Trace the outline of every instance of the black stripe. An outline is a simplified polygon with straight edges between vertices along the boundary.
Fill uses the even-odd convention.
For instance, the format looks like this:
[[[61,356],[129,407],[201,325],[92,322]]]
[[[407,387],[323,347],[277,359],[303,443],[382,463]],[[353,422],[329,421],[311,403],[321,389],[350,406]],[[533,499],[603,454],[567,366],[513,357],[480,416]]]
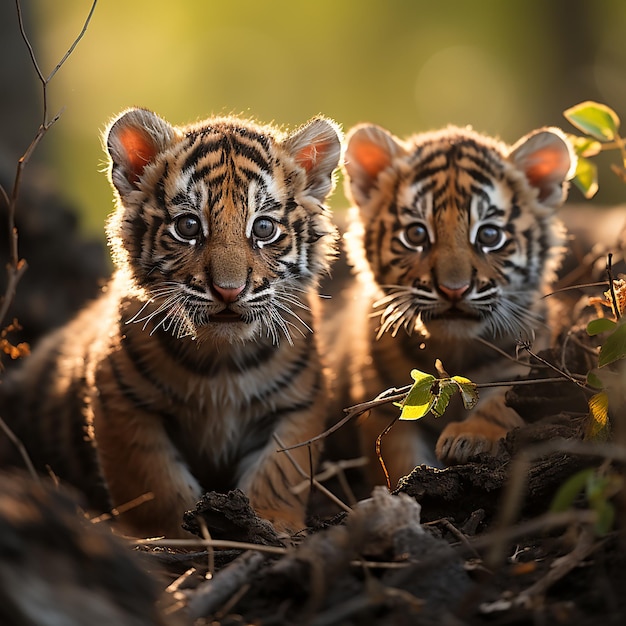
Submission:
[[[233,145],[233,149],[238,155],[252,162],[262,171],[271,171],[272,167],[268,161],[267,154],[262,152],[256,147],[256,146],[234,140]],[[237,165],[238,172],[246,168],[238,164]]]
[[[195,167],[200,160],[212,151],[218,151],[221,147],[223,150],[223,138],[215,135],[215,141],[208,141],[208,136],[203,136],[201,140],[197,140],[197,136],[192,138],[197,141],[194,146],[186,156],[181,167],[182,171],[185,171]]]
[[[177,423],[178,419],[175,415],[165,411],[155,409],[151,401],[143,398],[138,395],[133,387],[125,382],[124,378],[115,361],[111,353],[107,359],[112,371],[115,383],[124,398],[134,407],[138,409],[161,417],[164,421]],[[106,396],[101,396],[101,401],[105,400]]]
[[[283,494],[286,492],[289,496],[295,497],[288,488],[294,486],[289,484],[286,476],[280,464],[276,464],[275,466],[281,476],[281,491],[278,491],[276,485],[268,480],[265,481],[268,488],[277,500],[282,502],[290,508],[293,504],[292,500],[287,499]]]
[[[176,394],[176,389],[168,385],[152,373],[145,362],[145,359],[134,343],[134,335],[137,333],[129,332],[123,336],[121,346],[136,373],[162,394],[170,398],[176,402],[182,404],[186,401],[184,397]],[[167,376],[167,367],[163,367],[160,371]],[[141,334],[138,339],[142,339]]]
[[[204,354],[198,350],[197,344],[186,338],[179,338],[160,328],[151,336],[156,338],[163,349],[175,364],[189,372],[208,378],[214,376],[220,371],[224,370],[235,373],[240,373],[251,367],[259,367],[270,361],[276,353],[276,347],[269,342],[263,343],[258,342],[250,343],[244,359],[237,360],[222,354],[218,359],[214,353]]]
[[[155,186],[155,198],[157,206],[162,209],[166,209],[165,181],[169,175],[169,164],[166,160],[163,167],[163,172]]]
[[[483,187],[492,188],[494,187],[493,181],[483,172],[477,169],[470,168],[466,168],[465,171],[475,180]]]

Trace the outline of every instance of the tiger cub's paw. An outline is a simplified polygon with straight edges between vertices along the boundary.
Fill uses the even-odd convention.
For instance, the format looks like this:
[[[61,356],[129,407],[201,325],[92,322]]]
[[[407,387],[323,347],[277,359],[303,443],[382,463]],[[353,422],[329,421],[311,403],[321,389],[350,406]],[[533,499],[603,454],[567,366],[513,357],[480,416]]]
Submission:
[[[481,453],[488,453],[494,455],[498,452],[500,442],[510,430],[524,425],[524,421],[517,412],[505,405],[505,398],[502,393],[491,397],[484,402],[463,421],[450,423],[442,432],[436,444],[436,455],[441,462],[447,465],[466,463],[471,457]]]
[[[484,418],[478,416],[461,422],[454,422],[448,425],[442,432],[436,444],[436,454],[438,459],[446,465],[461,464],[466,463],[471,457],[484,452],[495,455],[498,449],[500,440],[506,436],[508,430]]]

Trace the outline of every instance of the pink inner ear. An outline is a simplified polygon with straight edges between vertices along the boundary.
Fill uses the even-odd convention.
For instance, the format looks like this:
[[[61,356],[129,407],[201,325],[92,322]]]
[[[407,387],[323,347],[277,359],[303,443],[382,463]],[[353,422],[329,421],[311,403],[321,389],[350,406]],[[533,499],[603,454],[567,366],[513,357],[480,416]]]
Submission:
[[[331,144],[330,142],[321,142],[305,146],[297,153],[296,160],[307,172],[310,172],[324,155]]]
[[[567,170],[564,163],[562,150],[554,149],[544,149],[532,159],[526,168],[526,175],[530,183],[536,187],[541,187],[547,182],[548,184],[556,180],[560,180],[565,177]]]
[[[136,182],[143,172],[144,168],[155,156],[156,150],[152,139],[139,129],[133,128],[125,128],[120,131],[118,139],[123,147],[130,172],[129,181]]]
[[[384,169],[389,166],[391,160],[388,152],[378,145],[367,142],[359,142],[357,139],[350,148],[350,153],[363,170],[371,177],[375,177]]]

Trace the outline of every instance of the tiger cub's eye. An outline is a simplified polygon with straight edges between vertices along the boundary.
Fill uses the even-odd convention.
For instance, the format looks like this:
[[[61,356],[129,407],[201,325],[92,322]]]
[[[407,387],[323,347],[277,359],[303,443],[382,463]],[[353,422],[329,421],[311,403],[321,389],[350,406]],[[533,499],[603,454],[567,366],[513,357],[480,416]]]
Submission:
[[[190,214],[184,214],[175,219],[175,228],[177,233],[181,238],[188,239],[193,239],[200,233],[201,227],[198,218]]]
[[[425,225],[421,223],[414,223],[407,226],[403,232],[403,241],[407,247],[422,247],[429,243],[429,237],[427,229]]]
[[[258,240],[267,243],[272,241],[278,236],[278,227],[275,221],[266,217],[259,217],[254,222],[252,226],[252,235]]]
[[[484,250],[493,250],[498,248],[505,242],[505,234],[502,228],[492,225],[487,224],[479,228],[476,234],[476,243]]]

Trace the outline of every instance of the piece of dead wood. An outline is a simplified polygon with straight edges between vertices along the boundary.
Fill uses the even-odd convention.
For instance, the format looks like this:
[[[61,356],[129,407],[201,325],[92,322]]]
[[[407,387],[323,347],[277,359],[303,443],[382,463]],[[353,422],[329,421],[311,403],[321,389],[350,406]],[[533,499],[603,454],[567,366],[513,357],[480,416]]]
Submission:
[[[203,496],[194,509],[185,513],[183,523],[184,529],[198,536],[203,537],[203,530],[198,522],[198,518],[202,519],[213,539],[220,539],[225,538],[234,541],[273,546],[282,546],[283,544],[271,523],[259,517],[252,508],[246,495],[240,490],[236,489],[227,493],[209,492]]]
[[[224,568],[210,580],[204,582],[189,594],[187,609],[189,618],[192,620],[215,613],[241,589],[246,587],[253,576],[259,571],[266,559],[264,555],[255,551],[247,551]]]
[[[345,517],[343,524],[322,530],[305,538],[282,558],[268,562],[258,570],[232,564],[242,576],[236,582],[249,590],[229,608],[250,621],[269,619],[270,611],[276,623],[283,623],[276,615],[276,606],[284,611],[284,623],[338,624],[349,618],[369,620],[375,619],[377,624],[396,623],[399,615],[410,615],[421,620],[427,613],[440,616],[448,614],[470,584],[460,558],[446,542],[430,535],[420,524],[420,507],[416,501],[404,494],[393,496],[385,488],[377,488],[369,499],[358,504],[353,512]],[[224,584],[232,592],[234,576],[224,570],[217,572],[211,584],[213,597],[217,597],[218,587]],[[204,617],[223,617],[229,604],[223,606],[209,605],[212,612]],[[198,600],[193,610],[198,616],[200,604],[206,602]],[[229,581],[221,583],[222,576]]]
[[[529,425],[511,432],[504,443],[498,456],[480,455],[475,462],[446,468],[442,470],[420,465],[410,474],[402,479],[394,493],[405,493],[417,499],[422,506],[422,519],[427,522],[443,518],[451,518],[461,525],[476,509],[483,509],[485,513],[484,524],[489,527],[499,512],[508,483],[512,466],[512,459],[529,447],[545,441],[580,440],[580,422],[563,415],[558,420]],[[529,517],[542,514],[548,507],[557,489],[575,472],[596,465],[599,459],[582,454],[564,453],[556,447],[542,457],[534,459],[525,475],[525,495],[521,510],[522,516]]]

